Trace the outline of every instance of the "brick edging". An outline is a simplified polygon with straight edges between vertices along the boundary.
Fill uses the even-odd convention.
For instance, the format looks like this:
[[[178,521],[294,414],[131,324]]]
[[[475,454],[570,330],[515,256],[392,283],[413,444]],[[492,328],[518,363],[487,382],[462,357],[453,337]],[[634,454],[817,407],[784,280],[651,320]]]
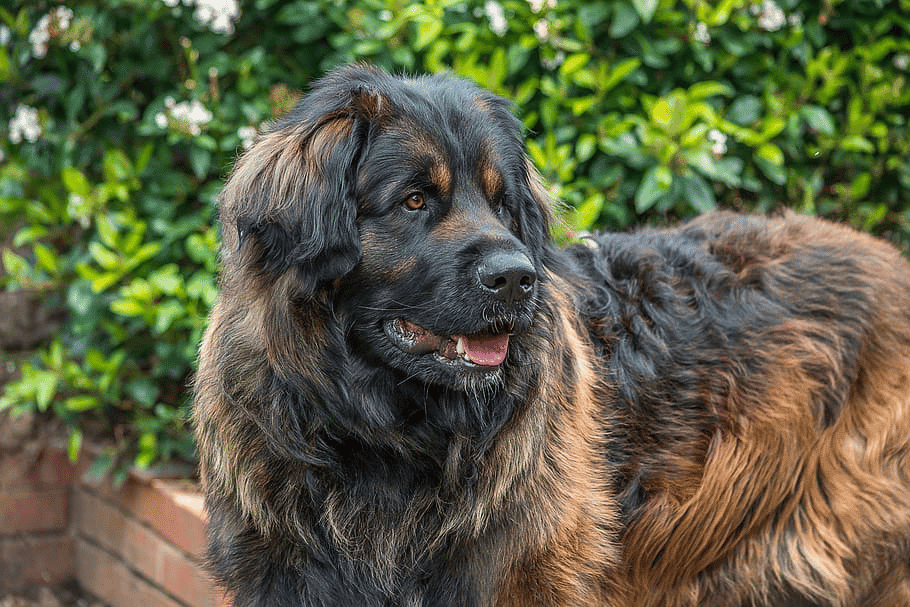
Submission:
[[[145,474],[131,474],[121,487],[89,479],[85,473],[87,457],[73,465],[61,450],[49,447],[36,454],[0,453],[0,589],[16,589],[36,585],[74,580],[112,607],[223,607],[231,604],[207,577],[200,560],[204,550],[205,515],[202,498],[195,486],[185,481]]]

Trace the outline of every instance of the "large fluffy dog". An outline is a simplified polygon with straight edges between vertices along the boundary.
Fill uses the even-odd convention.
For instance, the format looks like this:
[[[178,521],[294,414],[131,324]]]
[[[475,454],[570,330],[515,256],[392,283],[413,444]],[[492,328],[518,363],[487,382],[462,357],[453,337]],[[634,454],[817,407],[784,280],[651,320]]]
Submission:
[[[673,230],[608,235],[561,251],[549,240],[547,197],[524,154],[519,125],[502,99],[451,76],[398,79],[367,67],[351,67],[332,73],[240,159],[222,195],[223,267],[221,296],[203,344],[195,398],[195,420],[209,512],[211,568],[241,606],[397,606],[892,606],[910,606],[910,265],[892,247],[848,229],[793,214],[771,219],[715,213]]]

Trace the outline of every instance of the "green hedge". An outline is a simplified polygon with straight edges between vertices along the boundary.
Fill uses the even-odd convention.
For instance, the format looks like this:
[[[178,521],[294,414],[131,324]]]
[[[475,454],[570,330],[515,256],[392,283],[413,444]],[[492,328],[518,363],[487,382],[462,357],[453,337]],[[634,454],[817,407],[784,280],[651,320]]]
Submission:
[[[592,228],[621,229],[638,223],[677,220],[714,207],[767,211],[784,205],[850,223],[906,246],[910,240],[910,67],[910,0],[743,1],[667,0],[433,0],[420,5],[374,0],[311,1],[155,0],[78,1],[13,0],[13,8],[0,8],[0,210],[6,230],[1,289],[35,289],[66,309],[60,335],[23,369],[21,379],[6,386],[2,408],[46,410],[70,423],[74,452],[87,432],[114,440],[100,465],[193,456],[186,422],[187,386],[206,316],[216,296],[217,233],[214,200],[228,168],[257,127],[288,110],[313,78],[340,64],[363,59],[397,72],[451,70],[514,100],[527,129],[529,153],[569,209],[562,239]]]

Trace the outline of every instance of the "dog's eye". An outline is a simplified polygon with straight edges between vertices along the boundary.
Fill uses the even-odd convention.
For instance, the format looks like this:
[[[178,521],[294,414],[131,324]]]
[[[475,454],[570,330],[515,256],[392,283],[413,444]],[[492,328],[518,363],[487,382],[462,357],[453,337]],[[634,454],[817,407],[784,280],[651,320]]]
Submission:
[[[416,192],[411,194],[405,199],[404,204],[408,209],[413,210],[420,210],[425,208],[426,204],[423,196],[420,192]]]

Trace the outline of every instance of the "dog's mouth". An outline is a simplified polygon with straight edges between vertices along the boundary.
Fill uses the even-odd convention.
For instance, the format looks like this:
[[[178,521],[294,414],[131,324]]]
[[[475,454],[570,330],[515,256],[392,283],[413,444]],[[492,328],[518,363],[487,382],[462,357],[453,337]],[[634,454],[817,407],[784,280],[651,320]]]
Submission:
[[[392,343],[399,349],[407,353],[418,355],[433,355],[442,360],[480,369],[492,370],[497,368],[505,361],[508,351],[510,336],[508,332],[496,334],[481,333],[468,335],[442,335],[434,333],[408,320],[399,318],[385,322],[384,331]]]

